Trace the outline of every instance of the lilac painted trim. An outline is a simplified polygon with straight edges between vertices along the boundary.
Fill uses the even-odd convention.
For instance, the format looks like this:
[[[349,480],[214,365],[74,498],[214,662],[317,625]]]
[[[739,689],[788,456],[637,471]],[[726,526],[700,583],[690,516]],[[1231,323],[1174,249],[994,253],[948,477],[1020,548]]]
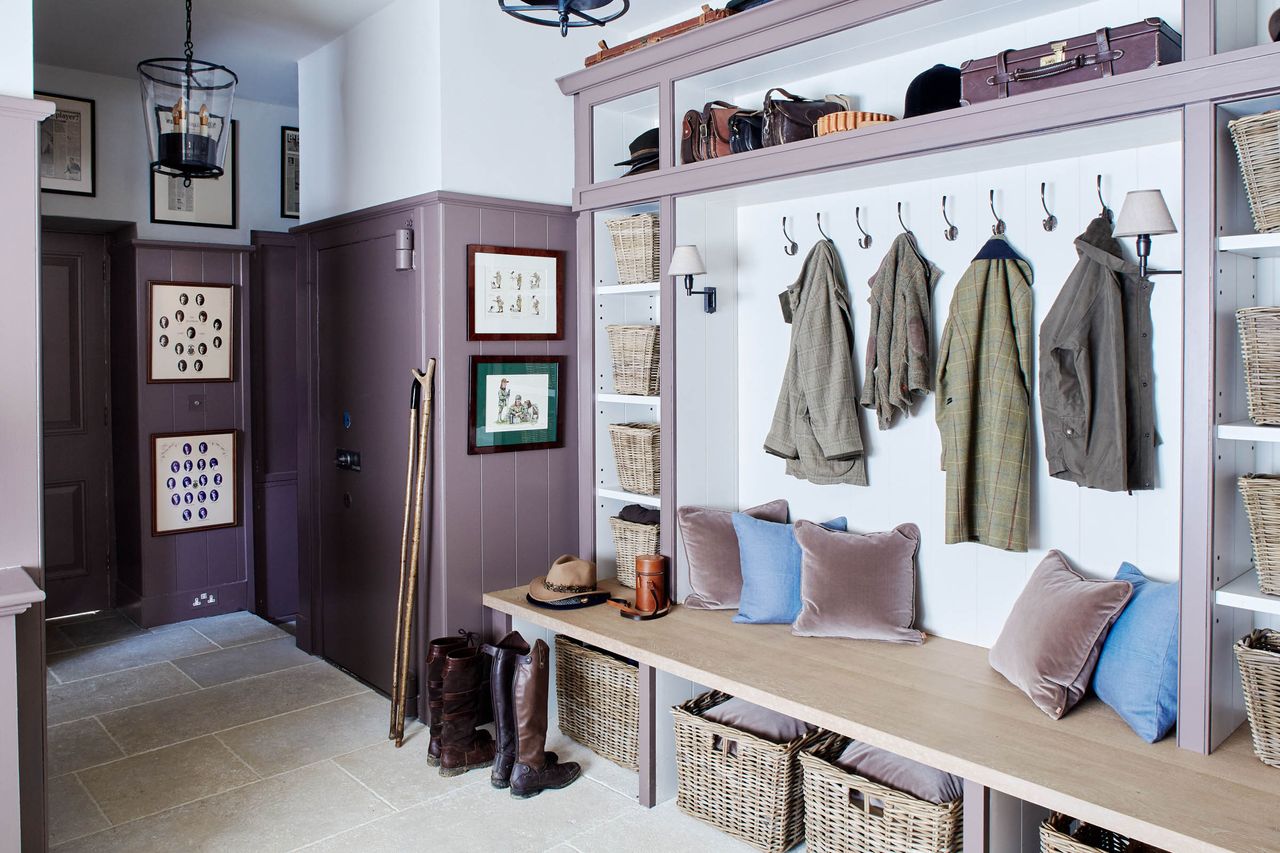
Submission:
[[[438,204],[451,204],[547,215],[563,215],[570,212],[568,206],[538,202],[516,200],[444,191],[436,191],[340,214],[289,228],[289,234],[305,234],[350,225],[358,222]]]
[[[676,298],[677,290],[664,274],[659,280],[667,285],[660,288],[660,323],[662,344],[660,348],[660,422],[663,426],[660,459],[661,470],[670,473],[661,479],[661,527],[668,534],[661,536],[660,549],[668,564],[669,597],[673,601],[682,601],[683,595],[679,589],[675,570],[676,486],[677,459],[675,434],[677,430],[677,377],[675,343],[677,339]],[[675,198],[668,196],[660,200],[660,271],[668,270],[676,238]]]
[[[986,853],[989,847],[990,789],[976,782],[964,779],[962,849],[968,853]]]
[[[199,243],[175,241],[153,240],[133,238],[115,242],[112,247],[126,246],[138,249],[165,250],[174,251],[226,252],[247,254],[255,251],[255,246],[248,244]]]
[[[594,179],[594,149],[592,109],[582,98],[574,97],[573,101],[574,113],[575,177],[575,185],[582,186],[590,184]]]
[[[638,664],[638,693],[639,715],[638,750],[639,804],[646,808],[653,808],[657,803],[657,752],[656,743],[658,714],[657,703],[656,668],[645,664]]]
[[[681,131],[681,121],[676,120],[675,109],[674,82],[670,81],[663,81],[659,88],[659,161],[661,169],[669,169],[678,165],[677,154],[679,147],[676,141],[678,135]]]
[[[1184,59],[1193,59],[1211,55],[1216,52],[1216,13],[1214,0],[1184,0],[1183,5],[1182,30],[1183,38],[1182,42]]]
[[[579,394],[578,407],[579,429],[578,465],[579,475],[579,554],[594,559],[596,551],[595,536],[595,405],[594,394],[596,386],[594,353],[595,341],[595,279],[593,261],[593,215],[589,213],[578,214],[576,225],[577,257],[577,307],[579,315],[577,347],[578,359],[577,370]]]

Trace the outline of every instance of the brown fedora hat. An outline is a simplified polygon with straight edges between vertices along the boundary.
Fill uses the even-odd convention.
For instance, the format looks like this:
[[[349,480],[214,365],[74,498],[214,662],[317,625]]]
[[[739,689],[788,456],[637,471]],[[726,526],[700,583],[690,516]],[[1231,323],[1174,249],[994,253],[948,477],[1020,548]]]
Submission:
[[[533,601],[551,604],[581,597],[585,595],[598,593],[596,567],[593,562],[581,559],[573,555],[562,555],[555,560],[546,575],[535,578],[530,584],[528,596]]]

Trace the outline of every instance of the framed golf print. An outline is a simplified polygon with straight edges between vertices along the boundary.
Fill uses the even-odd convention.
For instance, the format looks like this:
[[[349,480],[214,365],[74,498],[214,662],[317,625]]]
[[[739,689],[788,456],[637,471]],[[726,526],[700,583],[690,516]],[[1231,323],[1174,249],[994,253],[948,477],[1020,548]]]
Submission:
[[[564,447],[564,430],[561,407],[563,382],[566,360],[564,356],[472,356],[468,440],[468,454],[479,454]]]
[[[151,223],[236,229],[238,221],[238,122],[233,120],[231,133],[224,136],[229,147],[225,155],[224,174],[218,178],[186,179],[149,172],[151,182]]]
[[[467,338],[474,341],[559,340],[564,339],[564,300],[566,253],[558,250],[515,248],[484,245],[468,245],[468,299]]]
[[[40,187],[43,192],[89,196],[95,196],[96,147],[95,100],[41,92],[35,92],[36,97],[55,103],[55,111],[40,123],[39,148]]]
[[[152,535],[157,536],[235,526],[239,523],[237,491],[237,431],[228,430],[182,433],[151,435],[153,492]]]
[[[148,342],[148,382],[229,382],[234,380],[234,330],[235,326],[234,285],[218,284],[150,281],[149,285]]]

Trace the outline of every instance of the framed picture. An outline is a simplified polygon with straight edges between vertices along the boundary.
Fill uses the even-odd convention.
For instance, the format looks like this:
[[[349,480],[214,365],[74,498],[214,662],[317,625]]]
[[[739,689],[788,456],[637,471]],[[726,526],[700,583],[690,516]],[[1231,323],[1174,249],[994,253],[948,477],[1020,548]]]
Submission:
[[[41,92],[35,92],[36,97],[55,102],[55,112],[41,122],[39,148],[40,185],[43,192],[90,196],[95,196],[96,145],[95,100]]]
[[[152,536],[236,526],[239,522],[237,463],[237,431],[214,431],[151,435],[153,496]]]
[[[217,178],[196,179],[186,182],[183,178],[151,173],[152,186],[151,197],[151,223],[235,229],[238,225],[238,121],[233,120],[230,134],[224,135],[228,145],[224,163],[224,174]]]
[[[235,305],[233,284],[195,283],[151,281],[149,285],[148,338],[148,383],[215,382],[234,382]]]
[[[300,218],[300,196],[299,173],[300,136],[298,127],[281,126],[280,176],[280,217],[295,219]]]
[[[468,315],[467,338],[474,341],[525,340],[564,340],[564,298],[566,253],[562,251],[503,247],[484,245],[468,245]]]
[[[564,447],[563,420],[561,416],[562,384],[566,361],[565,356],[472,356],[469,415],[468,454],[478,454]]]

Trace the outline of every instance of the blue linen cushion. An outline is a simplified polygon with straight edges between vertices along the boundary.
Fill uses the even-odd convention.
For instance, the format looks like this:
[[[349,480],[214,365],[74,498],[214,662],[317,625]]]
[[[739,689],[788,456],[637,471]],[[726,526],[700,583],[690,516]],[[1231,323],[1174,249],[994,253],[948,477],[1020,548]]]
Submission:
[[[802,610],[801,587],[801,570],[803,555],[792,524],[765,521],[740,513],[733,513],[732,522],[738,539],[742,574],[742,592],[734,622],[750,624],[791,624]],[[843,532],[847,530],[847,519],[840,517],[821,525],[827,529]]]
[[[1152,582],[1130,563],[1123,563],[1115,579],[1131,582],[1134,592],[1128,604],[1115,623],[1105,641],[1094,676],[1093,687],[1099,698],[1116,711],[1137,734],[1149,743],[1154,743],[1167,735],[1176,722],[1177,704],[1179,587],[1177,583]]]

